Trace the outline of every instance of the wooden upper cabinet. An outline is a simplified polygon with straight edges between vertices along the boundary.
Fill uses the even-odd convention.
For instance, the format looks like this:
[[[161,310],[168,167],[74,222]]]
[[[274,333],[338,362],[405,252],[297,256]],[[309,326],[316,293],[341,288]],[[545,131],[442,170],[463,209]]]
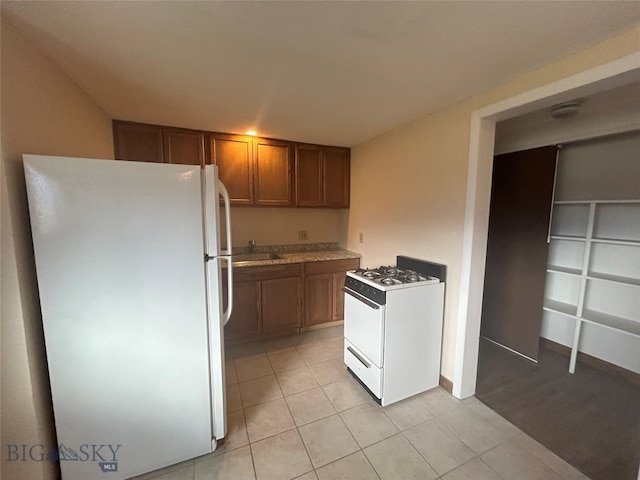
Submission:
[[[114,120],[113,125],[114,146],[116,159],[135,161],[197,165],[204,165],[204,133],[198,131]]]
[[[350,150],[346,148],[334,147],[324,147],[324,205],[328,207],[343,208],[349,207],[350,191]]]
[[[292,145],[287,142],[234,135],[222,134],[209,134],[209,149],[211,162],[219,167],[219,177],[228,189],[231,203],[238,205],[287,206],[292,205],[292,157]]]
[[[205,161],[204,138],[204,133],[199,131],[164,127],[163,130],[164,152],[164,158],[166,163],[178,164],[199,165],[204,166]]]
[[[296,206],[319,207],[323,206],[323,172],[324,168],[323,153],[323,148],[317,145],[301,144],[297,144],[295,155],[295,167],[296,177],[295,186]]]
[[[209,134],[209,150],[211,162],[218,166],[220,180],[226,187],[229,193],[231,203],[239,205],[252,205],[254,201],[254,173],[253,150],[253,139],[249,137],[221,134]]]
[[[258,138],[254,140],[255,178],[254,182],[255,188],[255,204],[266,206],[292,206],[292,169],[292,146],[289,142],[285,142]]]
[[[113,126],[115,159],[163,163],[164,159],[163,136],[163,128],[159,126],[129,122],[125,122],[114,120]]]
[[[350,152],[348,148],[301,144],[296,144],[296,206],[307,207],[321,207],[344,208],[349,207],[350,167]]]
[[[219,177],[229,192],[231,204],[236,205],[267,206],[281,207],[286,206],[344,208],[349,207],[350,185],[350,152],[349,148],[305,144],[246,136],[194,130],[124,121],[113,120],[113,128],[115,159],[193,165],[216,164],[219,168]]]

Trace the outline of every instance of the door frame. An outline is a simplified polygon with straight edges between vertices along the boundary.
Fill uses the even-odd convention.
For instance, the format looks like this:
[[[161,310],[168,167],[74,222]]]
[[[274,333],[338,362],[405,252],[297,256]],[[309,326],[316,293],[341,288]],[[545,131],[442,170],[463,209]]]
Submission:
[[[583,97],[635,82],[640,80],[640,52],[635,52],[624,57],[533,89],[473,111],[471,115],[469,149],[460,287],[454,361],[453,395],[460,399],[475,395],[486,253],[493,159],[496,123],[500,121],[552,106],[579,97]]]

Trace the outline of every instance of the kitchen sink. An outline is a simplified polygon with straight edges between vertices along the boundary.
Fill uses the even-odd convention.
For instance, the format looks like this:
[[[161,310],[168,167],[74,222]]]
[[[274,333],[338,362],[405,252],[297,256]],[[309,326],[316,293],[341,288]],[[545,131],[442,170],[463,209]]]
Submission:
[[[265,253],[255,252],[257,253],[237,254],[232,256],[232,260],[234,263],[239,262],[247,262],[258,261],[273,260],[282,258],[282,257],[274,253],[269,252]]]

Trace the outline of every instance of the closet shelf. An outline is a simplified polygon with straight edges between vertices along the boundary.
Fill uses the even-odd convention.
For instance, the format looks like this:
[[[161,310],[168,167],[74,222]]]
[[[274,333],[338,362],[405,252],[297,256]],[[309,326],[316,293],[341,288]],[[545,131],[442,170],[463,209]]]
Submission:
[[[640,278],[636,278],[623,276],[614,275],[598,272],[589,272],[584,276],[581,269],[554,265],[549,265],[546,270],[549,273],[562,274],[577,277],[583,277],[590,281],[601,281],[614,282],[620,284],[635,286],[640,286]]]
[[[550,238],[552,240],[561,240],[577,242],[586,242],[586,238],[585,236],[581,236],[559,235],[551,235]]]
[[[615,316],[591,310],[584,310],[582,320],[591,323],[607,327],[640,336],[640,321],[633,320]]]
[[[588,200],[560,200],[554,201],[554,205],[577,205],[584,204],[588,205],[593,203],[598,204],[631,204],[638,203],[640,200],[632,199],[615,199],[607,200],[599,199],[592,199]]]
[[[640,239],[638,235],[640,212],[640,200],[578,200],[578,201],[554,201],[554,212],[550,241],[558,246],[563,245],[555,252],[561,252],[547,267],[547,275],[561,275],[566,278],[554,278],[553,289],[544,302],[543,309],[575,320],[574,332],[569,369],[574,374],[580,339],[581,326],[583,322],[640,337],[640,320],[634,312],[633,304],[640,295],[639,255]],[[549,299],[553,297],[575,299],[574,305]],[[595,306],[603,311],[589,310],[586,306]],[[574,267],[562,266],[558,264],[568,264]],[[621,317],[611,313],[626,315]],[[625,317],[634,316],[633,320]]]
[[[640,247],[640,240],[617,239],[611,238],[593,238],[590,240],[594,243],[618,245],[636,246]]]
[[[560,314],[574,318],[578,318],[577,315],[577,306],[570,304],[549,299],[544,299],[543,309],[552,312]]]
[[[551,235],[550,238],[552,240],[560,240],[578,242],[586,242],[588,240],[594,243],[609,244],[617,245],[636,246],[640,247],[640,240],[617,239],[613,238],[595,238],[587,239],[586,236],[558,235]]]
[[[586,277],[586,278],[590,280],[601,281],[607,281],[636,286],[640,286],[640,279],[636,278],[620,276],[613,275],[596,272],[589,272]]]
[[[640,336],[640,321],[628,319],[592,310],[585,309],[582,316],[577,316],[577,306],[548,299],[546,299],[544,303],[543,309],[547,311],[570,317],[576,320],[614,329]]]
[[[580,276],[582,274],[582,270],[578,268],[573,268],[561,266],[553,265],[548,265],[546,272],[565,274]]]

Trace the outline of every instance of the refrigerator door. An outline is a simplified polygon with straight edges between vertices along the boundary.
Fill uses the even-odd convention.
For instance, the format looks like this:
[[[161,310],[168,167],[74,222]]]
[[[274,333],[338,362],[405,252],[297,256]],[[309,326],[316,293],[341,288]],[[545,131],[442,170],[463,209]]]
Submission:
[[[233,303],[233,286],[232,265],[230,256],[232,247],[230,219],[229,198],[224,185],[219,181],[217,173],[217,166],[207,165],[203,173],[203,191],[205,238],[205,247],[207,251],[207,274],[209,333],[209,341],[211,368],[212,372],[222,372],[211,376],[212,422],[213,435],[217,439],[222,439],[226,434],[226,394],[224,372],[224,326],[229,319]],[[225,310],[223,299],[222,282],[223,265],[226,273],[227,299],[227,305]],[[224,225],[221,225],[221,219],[219,201],[221,195],[224,201]],[[226,242],[223,248],[220,243],[221,231],[224,226]]]
[[[210,452],[212,447],[208,341],[202,219],[201,174],[198,166],[175,165],[24,155],[24,160],[37,272],[61,468],[64,479],[123,479]]]

